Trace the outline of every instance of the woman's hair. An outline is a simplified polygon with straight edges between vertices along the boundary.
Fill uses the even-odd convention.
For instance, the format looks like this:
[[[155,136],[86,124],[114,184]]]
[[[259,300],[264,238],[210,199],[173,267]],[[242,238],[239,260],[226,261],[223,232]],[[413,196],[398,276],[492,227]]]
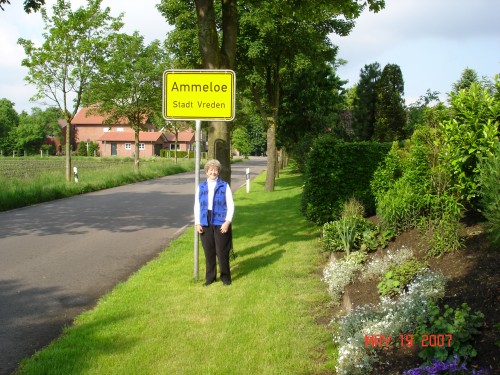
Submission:
[[[219,171],[220,173],[221,168],[221,164],[218,160],[214,159],[207,161],[204,167],[205,172],[209,172],[207,171],[211,168],[217,168]]]

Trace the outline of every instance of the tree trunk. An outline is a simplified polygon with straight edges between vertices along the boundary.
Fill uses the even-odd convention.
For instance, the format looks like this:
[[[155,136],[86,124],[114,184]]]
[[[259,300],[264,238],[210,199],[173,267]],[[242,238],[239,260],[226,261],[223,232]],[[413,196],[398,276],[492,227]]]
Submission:
[[[270,120],[268,125],[267,136],[267,173],[266,178],[265,189],[268,193],[274,191],[275,184],[276,162],[276,125],[274,121]]]
[[[231,179],[230,156],[230,144],[229,140],[230,136],[229,128],[227,122],[214,122],[209,123],[208,134],[208,159],[216,159],[220,162],[222,167],[220,173],[220,178],[229,183],[230,183]]]
[[[140,162],[139,153],[139,130],[136,130],[135,133],[135,146],[134,165],[134,170],[135,174],[138,174],[139,172],[139,160]]]
[[[202,60],[202,65],[204,69],[233,69],[235,64],[237,31],[237,4],[236,0],[224,0],[222,3],[222,42],[219,49],[219,35],[217,29],[214,5],[214,0],[195,0],[197,14],[199,47]],[[208,159],[217,159],[222,165],[220,177],[229,183],[231,182],[230,147],[230,139],[229,124],[226,122],[214,121],[209,124],[208,139]]]
[[[66,163],[66,182],[70,182],[71,180],[71,120],[67,119],[66,140],[65,151],[66,153],[65,157]]]

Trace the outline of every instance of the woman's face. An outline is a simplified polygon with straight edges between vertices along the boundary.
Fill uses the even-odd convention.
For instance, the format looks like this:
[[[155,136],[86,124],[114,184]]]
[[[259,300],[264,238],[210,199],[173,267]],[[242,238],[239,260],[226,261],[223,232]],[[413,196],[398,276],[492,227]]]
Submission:
[[[219,169],[217,168],[212,167],[208,169],[206,173],[207,175],[208,180],[216,180],[219,175]]]

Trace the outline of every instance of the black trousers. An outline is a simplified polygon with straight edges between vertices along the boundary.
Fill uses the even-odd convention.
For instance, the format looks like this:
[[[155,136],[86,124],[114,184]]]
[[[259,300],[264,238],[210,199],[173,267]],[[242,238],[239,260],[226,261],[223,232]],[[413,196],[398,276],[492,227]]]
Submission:
[[[204,233],[200,235],[201,240],[204,251],[206,262],[206,282],[209,283],[216,281],[217,272],[216,261],[218,261],[220,270],[220,279],[224,282],[231,282],[231,275],[229,261],[229,257],[232,244],[232,229],[231,225],[226,233],[221,233],[219,225],[211,225],[211,211],[209,211],[208,216],[209,226],[203,226]]]

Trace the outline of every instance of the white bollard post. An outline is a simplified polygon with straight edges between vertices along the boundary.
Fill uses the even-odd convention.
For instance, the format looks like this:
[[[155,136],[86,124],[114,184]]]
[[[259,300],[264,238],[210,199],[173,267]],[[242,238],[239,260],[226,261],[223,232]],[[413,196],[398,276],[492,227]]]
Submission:
[[[73,168],[74,174],[75,183],[78,183],[78,170],[76,166]]]
[[[246,192],[249,193],[250,191],[250,170],[248,167],[246,170]]]

